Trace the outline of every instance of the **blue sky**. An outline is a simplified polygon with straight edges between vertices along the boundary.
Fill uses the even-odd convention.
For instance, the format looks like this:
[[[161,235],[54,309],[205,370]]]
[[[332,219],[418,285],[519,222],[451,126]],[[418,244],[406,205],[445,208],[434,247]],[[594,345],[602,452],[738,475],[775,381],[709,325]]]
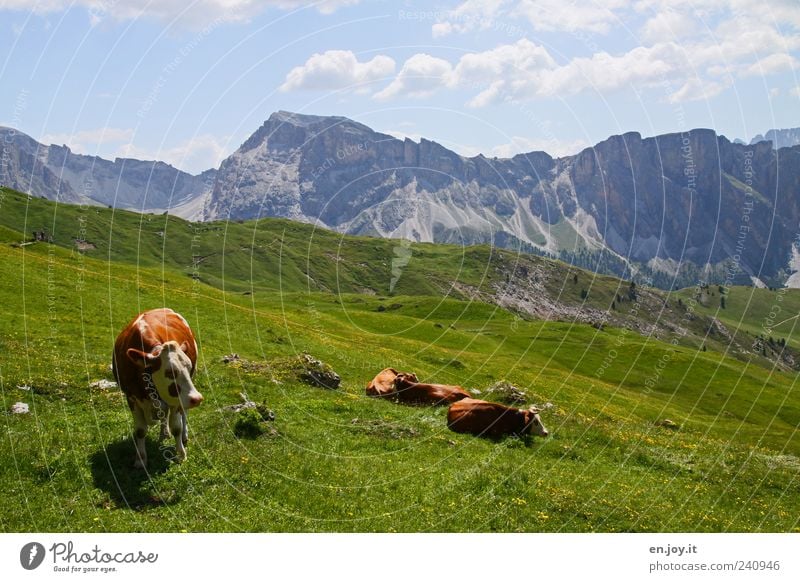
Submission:
[[[312,4],[288,0],[69,0],[0,0],[0,124],[16,128],[46,143],[65,143],[80,153],[164,160],[193,173],[216,165],[242,143],[274,111],[281,109],[323,115],[345,115],[389,134],[431,138],[463,154],[507,155],[541,149],[556,155],[572,154],[613,134],[636,130],[646,136],[708,126],[727,136],[748,138],[774,127],[800,127],[800,83],[797,76],[800,51],[800,3],[796,0],[601,0],[456,0],[439,2],[332,0]]]

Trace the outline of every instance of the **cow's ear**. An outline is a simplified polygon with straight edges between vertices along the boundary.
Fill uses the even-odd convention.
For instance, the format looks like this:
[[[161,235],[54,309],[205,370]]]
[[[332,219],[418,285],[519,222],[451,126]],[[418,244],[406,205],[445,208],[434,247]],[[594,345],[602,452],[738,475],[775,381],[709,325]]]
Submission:
[[[185,353],[188,353],[189,347],[189,346],[188,342],[184,341],[180,346],[180,350]]]
[[[135,364],[140,367],[145,367],[151,364],[153,360],[157,359],[158,355],[155,351],[152,354],[135,348],[129,348],[126,353],[129,359]]]

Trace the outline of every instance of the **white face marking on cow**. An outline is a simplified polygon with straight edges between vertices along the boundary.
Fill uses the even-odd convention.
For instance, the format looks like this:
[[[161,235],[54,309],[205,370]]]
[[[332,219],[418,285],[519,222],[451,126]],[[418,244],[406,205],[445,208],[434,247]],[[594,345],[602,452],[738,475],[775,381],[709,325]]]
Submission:
[[[528,411],[532,414],[532,418],[530,422],[531,432],[532,433],[537,436],[547,437],[549,433],[543,424],[539,415],[539,411],[534,406]]]
[[[153,373],[152,380],[160,397],[172,407],[179,407],[186,411],[202,403],[202,396],[196,389],[191,378],[192,368],[191,361],[184,351],[184,346],[180,346],[175,340],[162,344],[160,352],[157,356],[161,363]]]

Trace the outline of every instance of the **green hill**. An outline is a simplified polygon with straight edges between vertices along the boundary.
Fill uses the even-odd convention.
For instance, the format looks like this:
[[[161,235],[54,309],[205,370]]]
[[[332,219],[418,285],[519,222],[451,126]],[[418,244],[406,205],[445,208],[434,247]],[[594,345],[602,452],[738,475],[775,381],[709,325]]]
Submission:
[[[5,190],[0,199],[0,301],[4,307],[0,328],[0,383],[5,411],[17,400],[31,405],[30,415],[7,414],[2,442],[0,529],[8,531],[797,531],[800,475],[796,374],[762,354],[725,354],[733,343],[697,334],[714,316],[709,305],[686,313],[691,289],[669,296],[539,258],[500,253],[487,247],[448,247],[349,237],[282,220],[196,225],[172,218],[54,204]],[[131,416],[119,391],[90,385],[109,376],[110,353],[115,336],[137,312],[165,304],[184,314],[194,329],[201,350],[196,383],[206,401],[190,414],[189,460],[173,466],[161,457],[155,428],[149,436],[151,474],[132,470]],[[380,369],[389,366],[415,371],[423,379],[457,384],[480,392],[502,378],[526,390],[530,403],[553,403],[543,417],[550,439],[492,441],[453,433],[445,427],[446,408],[408,407],[365,397],[364,386]],[[308,387],[279,373],[282,359],[304,351],[331,364],[343,379],[337,391]],[[241,391],[275,411],[274,433],[251,440],[234,435],[235,414],[222,409],[238,402]],[[737,307],[747,290],[735,287],[720,322],[731,331],[757,337],[763,309]],[[546,322],[507,298],[522,286],[559,312]],[[34,230],[44,229],[55,243],[23,244]],[[232,352],[257,365],[223,364],[221,357]],[[695,328],[685,336],[669,332],[683,317]],[[755,298],[763,305],[780,292],[762,291]],[[790,329],[777,328],[790,346],[797,345]],[[795,305],[796,292],[783,292],[783,306]],[[674,431],[655,424],[668,418],[680,426]],[[652,325],[665,342],[642,333]]]

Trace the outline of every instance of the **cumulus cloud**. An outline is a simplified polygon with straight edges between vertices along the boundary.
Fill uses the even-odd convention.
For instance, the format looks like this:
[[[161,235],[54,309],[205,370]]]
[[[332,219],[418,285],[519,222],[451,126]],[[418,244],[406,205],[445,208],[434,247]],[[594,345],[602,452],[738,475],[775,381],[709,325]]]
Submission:
[[[507,32],[520,32],[520,18],[536,31],[555,31],[607,33],[618,19],[617,12],[630,6],[630,0],[520,0],[515,2],[507,0],[464,0],[455,8],[446,12],[440,21],[432,25],[432,33],[435,38],[455,33],[465,33],[489,29],[495,29]]]
[[[211,168],[216,168],[228,154],[231,148],[230,140],[226,138],[220,139],[210,134],[199,135],[173,145],[159,148],[152,148],[137,144],[133,129],[107,127],[80,131],[73,133],[54,133],[42,135],[38,141],[45,144],[67,145],[75,154],[95,155],[109,159],[119,158],[131,158],[143,160],[157,160],[166,162],[182,170],[195,174]]]
[[[487,26],[497,27],[497,20],[522,14],[527,17],[532,28],[542,30],[573,30],[579,50],[573,58],[556,60],[547,49],[525,38],[486,51],[468,54],[453,62],[427,54],[413,55],[387,88],[377,94],[378,98],[428,95],[442,88],[474,91],[466,105],[480,107],[501,101],[568,96],[585,91],[606,92],[628,90],[658,89],[666,101],[675,102],[712,98],[733,85],[737,80],[757,75],[768,76],[795,69],[800,48],[800,9],[795,0],[763,0],[757,11],[742,11],[749,6],[746,0],[598,0],[582,4],[552,0],[524,0],[518,3],[495,0],[465,0],[433,27],[433,35],[471,32]],[[609,33],[612,29],[642,43],[624,51],[600,48],[595,33]]]
[[[697,78],[692,78],[685,81],[681,87],[668,96],[669,103],[677,103],[701,100],[707,100],[717,95],[730,86],[730,83],[704,80]]]
[[[741,72],[742,76],[761,76],[773,74],[785,71],[792,70],[797,67],[797,60],[789,54],[785,53],[776,53],[763,58],[750,65]]]
[[[134,143],[127,143],[119,147],[112,157],[122,157],[146,160],[157,160],[162,161],[189,173],[196,174],[211,168],[217,168],[230,152],[231,146],[230,139],[226,137],[221,139],[211,134],[201,134],[171,146],[152,148],[135,145]]]
[[[505,15],[509,4],[509,0],[466,0],[453,9],[446,12],[442,20],[432,25],[432,33],[434,37],[441,37],[455,33],[464,33],[476,30],[484,30],[494,27],[498,27],[498,18]]]
[[[698,26],[698,21],[686,13],[668,9],[659,12],[648,19],[642,27],[640,34],[641,39],[651,44],[662,42],[674,41],[683,38],[692,36],[696,34]]]
[[[400,95],[408,97],[423,97],[431,94],[438,89],[452,84],[452,66],[448,61],[423,53],[418,53],[407,60],[394,80],[385,88],[373,96],[377,99],[388,99]]]
[[[110,144],[117,144],[130,141],[133,137],[134,133],[132,129],[125,129],[109,127],[95,129],[83,130],[73,133],[60,133],[46,134],[40,137],[40,142],[45,144],[66,145],[75,153],[86,154],[96,154],[98,148]]]
[[[300,0],[193,0],[189,2],[182,0],[127,0],[120,2],[97,0],[0,0],[0,10],[13,10],[44,14],[61,11],[69,7],[81,6],[87,9],[92,24],[96,24],[106,18],[119,21],[143,18],[150,18],[166,22],[174,22],[197,27],[222,22],[245,22],[271,8],[288,10],[312,6],[322,13],[330,13],[344,6],[356,4],[361,0],[320,0],[316,2],[304,2]]]
[[[581,151],[590,145],[587,141],[582,139],[570,140],[559,140],[555,138],[547,139],[531,139],[526,137],[514,136],[508,143],[495,146],[491,151],[491,155],[501,158],[509,158],[521,153],[529,153],[535,151],[543,151],[554,157],[561,157],[575,154]]]
[[[579,0],[523,0],[518,2],[512,14],[525,16],[534,30],[545,31],[566,31],[571,32],[580,31],[605,34],[609,32],[614,24],[619,22],[618,11],[627,8],[630,4],[629,0],[591,0],[587,1]]]
[[[395,72],[395,61],[389,57],[381,55],[375,57],[368,61],[360,62],[352,51],[338,50],[330,50],[323,53],[317,53],[311,56],[303,65],[293,68],[288,74],[280,89],[284,91],[297,90],[335,90],[352,88],[356,90],[363,90],[365,84],[388,77]]]

